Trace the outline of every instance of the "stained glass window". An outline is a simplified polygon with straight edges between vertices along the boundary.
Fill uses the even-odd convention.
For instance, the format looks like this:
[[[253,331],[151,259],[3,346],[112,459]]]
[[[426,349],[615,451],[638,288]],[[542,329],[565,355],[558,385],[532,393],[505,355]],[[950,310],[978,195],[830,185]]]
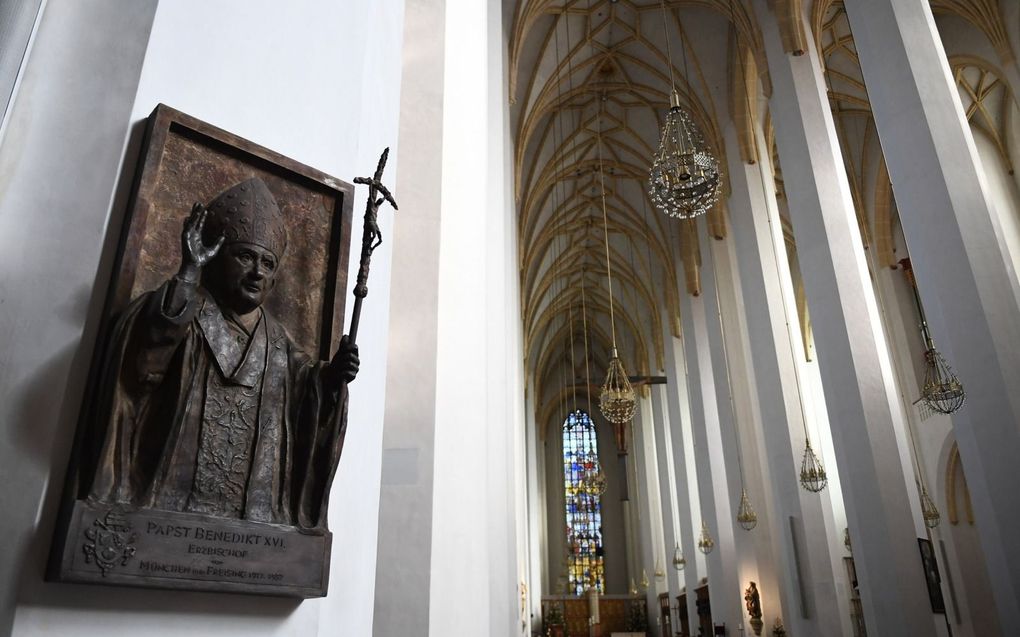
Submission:
[[[568,592],[579,596],[587,589],[593,586],[604,593],[604,567],[602,537],[601,496],[605,483],[598,458],[595,426],[588,414],[581,409],[568,414],[563,426],[563,446],[567,544],[568,548]]]

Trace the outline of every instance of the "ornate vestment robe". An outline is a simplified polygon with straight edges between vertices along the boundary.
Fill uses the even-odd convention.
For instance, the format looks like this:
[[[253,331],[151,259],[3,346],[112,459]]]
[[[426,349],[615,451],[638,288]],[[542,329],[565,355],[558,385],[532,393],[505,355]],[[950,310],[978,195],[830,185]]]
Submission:
[[[252,333],[226,319],[213,299],[203,289],[174,316],[168,315],[163,304],[170,283],[133,301],[116,324],[104,368],[102,387],[110,388],[100,401],[98,424],[106,427],[89,497],[98,501],[174,511],[184,511],[325,530],[329,489],[343,445],[346,427],[348,395],[346,383],[332,377],[328,364],[310,360],[294,343],[283,327],[264,310]]]

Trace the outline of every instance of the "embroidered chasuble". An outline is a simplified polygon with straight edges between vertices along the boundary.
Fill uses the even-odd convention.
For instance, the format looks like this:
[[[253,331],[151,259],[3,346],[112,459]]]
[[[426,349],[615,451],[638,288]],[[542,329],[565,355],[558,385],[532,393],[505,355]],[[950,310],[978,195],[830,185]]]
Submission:
[[[322,377],[329,372],[327,364],[309,359],[271,315],[263,310],[251,334],[227,318],[204,289],[176,315],[168,316],[164,303],[170,283],[135,300],[117,322],[103,373],[116,379],[103,385],[112,388],[100,401],[100,422],[107,426],[89,497],[101,501],[174,511],[183,511],[313,528],[325,528],[329,484],[343,446],[347,403],[346,384],[338,392],[326,391]]]

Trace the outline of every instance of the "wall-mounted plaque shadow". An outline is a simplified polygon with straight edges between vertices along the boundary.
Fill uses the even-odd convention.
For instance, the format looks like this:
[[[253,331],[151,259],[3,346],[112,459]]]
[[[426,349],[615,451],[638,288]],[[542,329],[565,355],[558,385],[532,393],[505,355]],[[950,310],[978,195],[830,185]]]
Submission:
[[[141,162],[127,215],[70,466],[48,572],[51,580],[306,597],[326,595],[331,539],[326,522],[329,491],[343,445],[347,415],[347,385],[358,371],[357,349],[342,339],[353,193],[351,185],[160,104],[149,117]]]

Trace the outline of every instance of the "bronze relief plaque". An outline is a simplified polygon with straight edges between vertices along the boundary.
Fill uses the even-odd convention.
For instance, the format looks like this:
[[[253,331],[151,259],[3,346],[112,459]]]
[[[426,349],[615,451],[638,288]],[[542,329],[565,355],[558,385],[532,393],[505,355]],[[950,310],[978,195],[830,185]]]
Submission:
[[[353,192],[351,185],[160,104],[148,119],[144,146],[106,306],[105,319],[83,406],[48,572],[50,578],[62,581],[307,597],[326,595],[331,539],[327,526],[328,499],[346,433],[348,390],[358,370],[357,346],[342,338]]]

